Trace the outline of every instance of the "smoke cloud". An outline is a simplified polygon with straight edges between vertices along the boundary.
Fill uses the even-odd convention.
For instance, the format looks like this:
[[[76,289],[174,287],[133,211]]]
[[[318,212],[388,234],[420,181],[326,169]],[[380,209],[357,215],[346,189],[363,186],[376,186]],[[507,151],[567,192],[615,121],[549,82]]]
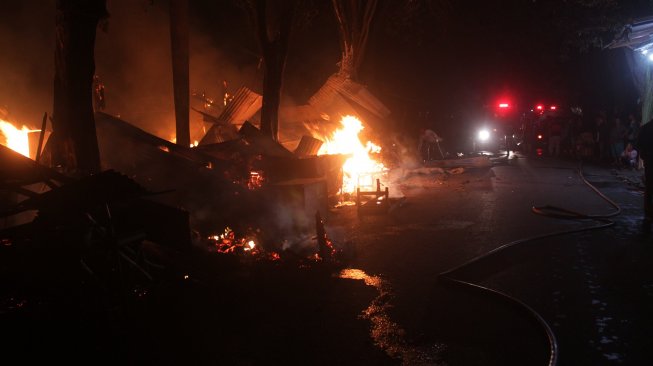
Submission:
[[[174,114],[168,4],[167,0],[108,0],[109,19],[106,32],[98,29],[95,49],[96,73],[105,87],[106,107],[105,112],[119,117],[149,132],[166,139],[174,138]],[[56,0],[23,0],[14,2],[0,2],[0,117],[8,114],[10,120],[24,124],[31,128],[39,128],[43,112],[52,112],[54,69],[55,20]],[[190,87],[192,92],[212,98],[217,103],[221,103],[225,91],[232,94],[242,85],[260,93],[263,73],[260,67],[260,53],[254,28],[238,1],[229,1],[190,1]],[[337,30],[329,3],[325,2],[314,9],[319,15],[294,31],[291,40],[284,79],[283,98],[283,106],[303,104],[337,68],[340,55]],[[203,135],[204,124],[200,114],[191,111],[191,138],[198,141]],[[204,105],[199,98],[191,97],[191,106],[199,109]],[[226,91],[222,82],[227,81]]]
[[[105,86],[106,112],[115,115],[155,135],[168,139],[174,137],[174,112],[169,31],[168,1],[120,0],[108,2],[109,18],[107,31],[98,30],[96,41],[96,73]],[[36,129],[39,125],[43,112],[51,112],[54,72],[55,17],[56,4],[54,0],[25,0],[18,2],[0,2],[0,112],[0,116],[8,113],[9,119]],[[195,2],[191,2],[190,33],[190,88],[199,94],[203,93],[219,102],[224,94],[223,81],[227,81],[227,92],[232,94],[242,85],[255,88],[259,78],[257,59],[248,44],[250,55],[246,58],[219,50],[217,44],[220,39],[243,37],[242,28],[249,26],[243,23],[231,33],[224,32],[225,23],[211,29],[195,17],[199,9],[192,10]],[[191,132],[195,140],[201,137],[203,124],[199,113],[191,112]],[[191,98],[191,106],[198,108],[203,105],[199,98]]]
[[[10,121],[26,125],[31,128],[35,128],[40,125],[43,112],[52,110],[52,94],[54,74],[54,35],[55,1],[51,0],[43,1],[12,1],[0,2],[0,98],[1,118],[5,114]]]
[[[109,4],[110,17],[108,32],[98,32],[96,47],[96,71],[106,88],[107,112],[116,115],[151,133],[166,139],[172,139],[175,135],[174,111],[168,4],[163,1],[152,2],[146,1],[116,1]],[[217,103],[221,102],[225,91],[233,94],[240,85],[249,85],[256,72],[256,63],[251,61],[243,67],[237,67],[227,55],[216,48],[213,35],[204,33],[198,29],[198,24],[191,17],[190,22],[190,89],[199,95],[205,94]],[[201,139],[204,128],[200,114],[191,111],[191,138],[195,140]],[[199,99],[191,97],[191,106],[200,109],[204,103]],[[223,90],[223,81],[227,81],[227,89]]]

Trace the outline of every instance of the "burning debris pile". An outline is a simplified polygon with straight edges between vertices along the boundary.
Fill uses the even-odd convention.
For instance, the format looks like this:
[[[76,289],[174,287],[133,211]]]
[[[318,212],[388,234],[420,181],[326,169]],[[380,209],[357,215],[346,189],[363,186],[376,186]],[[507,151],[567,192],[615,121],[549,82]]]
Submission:
[[[283,260],[300,261],[306,263],[311,262],[315,263],[324,261],[331,262],[338,260],[342,255],[342,250],[336,249],[331,241],[327,237],[323,222],[318,214],[316,217],[316,235],[308,237],[302,240],[309,243],[300,253],[292,244],[285,241],[280,251],[267,250],[258,244],[260,234],[260,230],[249,230],[248,234],[239,237],[231,228],[227,227],[221,234],[211,235],[208,239],[208,243],[210,250],[222,254],[229,254],[238,256],[245,259],[264,260],[274,261]],[[311,245],[312,241],[315,241],[315,245]]]
[[[18,129],[12,124],[4,120],[0,120],[0,130],[2,133],[2,137],[4,137],[3,145],[23,155],[24,156],[29,157],[29,144],[28,133],[33,131],[24,126],[20,129]]]
[[[327,238],[322,218],[328,221],[331,209],[338,204],[387,199],[380,187],[387,186],[388,167],[382,162],[381,147],[370,141],[360,141],[363,123],[355,106],[361,107],[382,120],[391,113],[366,88],[341,75],[330,77],[306,104],[294,109],[303,111],[300,117],[291,121],[281,114],[286,127],[292,124],[303,127],[299,144],[295,147],[280,143],[265,135],[252,123],[262,106],[262,96],[244,86],[231,93],[226,92],[215,100],[205,93],[192,92],[192,97],[203,104],[194,111],[201,115],[206,133],[201,136],[195,135],[188,147],[176,144],[174,135],[169,140],[152,135],[115,116],[96,108],[94,119],[103,171],[119,172],[149,192],[158,192],[138,199],[138,203],[94,202],[93,210],[107,206],[104,214],[120,221],[139,221],[131,211],[147,216],[154,212],[165,212],[177,222],[188,219],[172,237],[185,247],[189,244],[218,253],[275,260],[293,255],[324,260],[337,254],[333,245]],[[25,209],[25,202],[34,202],[35,197],[56,196],[62,192],[70,192],[70,199],[75,200],[88,193],[103,195],[110,187],[103,185],[93,187],[94,192],[82,189],[83,184],[74,179],[52,184],[46,180],[46,186],[29,186],[44,181],[39,179],[4,185],[11,193],[10,203],[15,211]],[[0,120],[0,143],[33,160],[43,151],[46,156],[49,147],[34,146],[39,137],[48,137],[45,132]],[[154,238],[151,232],[147,240],[170,243],[164,234]],[[142,218],[137,226],[149,227],[157,220]],[[22,166],[41,171],[43,166],[22,161]],[[318,122],[329,121],[316,129],[316,115]],[[56,174],[57,170],[48,170],[47,175]],[[30,222],[27,214],[21,223]],[[30,206],[38,212],[42,207]]]
[[[369,141],[364,146],[359,138],[359,134],[363,129],[362,122],[357,118],[353,116],[344,116],[341,121],[342,127],[334,132],[331,137],[324,137],[325,142],[319,151],[317,155],[334,154],[342,154],[348,156],[342,167],[343,173],[343,180],[341,189],[341,193],[354,193],[359,188],[369,188],[374,186],[375,180],[382,176],[387,170],[383,163],[378,160],[381,147]]]
[[[316,213],[328,219],[332,207],[349,203],[365,208],[388,209],[388,187],[398,179],[407,180],[413,171],[397,175],[384,162],[381,147],[371,141],[362,142],[363,121],[352,115],[343,116],[339,123],[329,122],[330,129],[307,128],[310,135],[304,135],[293,152],[264,134],[246,120],[260,109],[261,97],[247,88],[241,88],[227,103],[218,116],[210,114],[212,110],[198,111],[212,126],[201,141],[185,147],[150,134],[114,116],[100,112],[94,114],[103,169],[117,170],[152,192],[163,192],[148,198],[149,204],[178,209],[187,214],[191,232],[180,242],[187,242],[216,253],[275,260],[291,252],[306,258],[323,258],[330,250],[324,251],[318,240],[321,222],[313,219]],[[35,130],[0,121],[4,138],[0,142],[28,157],[34,157],[34,149],[29,150],[34,141]]]
[[[0,119],[0,143],[10,149],[15,151],[28,158],[32,157],[33,159],[35,153],[34,144],[34,137],[38,138],[38,134],[42,131],[34,129],[31,129],[24,125],[20,129],[17,125],[5,120]]]
[[[137,220],[135,211],[147,218],[154,212],[165,211],[164,206],[187,214],[189,222],[180,226],[187,229],[192,226],[194,234],[178,232],[171,236],[159,234],[155,241],[169,244],[176,240],[178,249],[191,242],[218,253],[270,260],[293,257],[314,260],[331,259],[338,253],[327,239],[322,220],[314,220],[315,214],[328,216],[331,203],[352,192],[374,173],[383,174],[383,164],[374,162],[369,155],[379,150],[370,143],[365,148],[358,140],[357,134],[362,128],[361,122],[353,117],[343,118],[343,128],[335,132],[318,154],[322,141],[307,136],[296,155],[260,133],[253,125],[246,122],[240,130],[238,139],[190,148],[182,147],[149,134],[108,114],[96,113],[98,137],[104,168],[120,171],[136,183],[161,194],[147,194],[147,204],[140,202],[131,214],[131,203],[118,211],[116,203],[105,199],[104,205],[122,220]],[[83,189],[73,180],[46,188],[45,193],[24,188],[41,180],[20,182],[25,186],[15,187],[13,195],[27,195],[28,200],[18,200],[9,214],[31,210],[41,210],[41,218],[47,210],[33,202],[46,202],[43,197],[55,197],[66,191],[72,203],[103,194],[112,186],[104,185]],[[29,156],[25,141],[29,128],[19,130],[7,123],[4,144]],[[20,160],[23,170],[46,169],[30,160]],[[7,161],[17,159],[6,149],[3,158],[6,171],[15,171]],[[150,226],[156,225],[155,219],[142,219]],[[64,207],[71,206],[58,198],[57,203]],[[103,206],[101,201],[92,201],[95,206]],[[48,170],[48,174],[59,174],[52,170]],[[318,238],[321,229],[324,240]],[[156,216],[164,222],[169,219]]]

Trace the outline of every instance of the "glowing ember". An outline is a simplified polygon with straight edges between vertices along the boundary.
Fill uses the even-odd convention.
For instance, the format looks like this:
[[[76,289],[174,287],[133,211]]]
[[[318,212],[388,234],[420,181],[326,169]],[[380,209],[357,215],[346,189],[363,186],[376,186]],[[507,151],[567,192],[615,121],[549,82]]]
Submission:
[[[246,251],[253,250],[255,247],[256,246],[254,241],[252,240],[250,240],[247,242],[247,246],[244,247],[245,252]]]
[[[227,227],[222,234],[215,234],[208,237],[209,242],[213,244],[217,252],[222,254],[246,252],[255,256],[261,253],[256,244],[255,240],[250,238],[247,239],[243,238],[237,238],[234,231]]]
[[[317,155],[332,154],[344,154],[351,155],[343,165],[343,184],[342,191],[345,193],[353,193],[359,187],[374,187],[375,177],[384,172],[385,168],[381,162],[376,161],[370,157],[369,153],[378,153],[382,150],[379,146],[368,141],[366,145],[362,144],[358,135],[363,129],[362,121],[353,116],[346,116],[341,119],[342,128],[337,130],[333,133],[332,137],[324,139],[325,141]]]
[[[0,119],[0,143],[9,148],[29,158],[30,157],[29,150],[29,145],[28,132],[35,132],[35,130],[31,130],[25,126],[20,129],[17,128],[12,124],[6,121]]]
[[[196,147],[199,145],[199,141],[197,140],[195,140],[189,144],[190,149],[191,148]],[[173,135],[167,140],[169,141],[176,144],[177,142],[176,136],[174,135]]]
[[[263,176],[262,177],[262,172],[252,171],[251,170],[249,180],[247,183],[248,189],[253,190],[254,190],[258,189],[262,187],[265,180]]]

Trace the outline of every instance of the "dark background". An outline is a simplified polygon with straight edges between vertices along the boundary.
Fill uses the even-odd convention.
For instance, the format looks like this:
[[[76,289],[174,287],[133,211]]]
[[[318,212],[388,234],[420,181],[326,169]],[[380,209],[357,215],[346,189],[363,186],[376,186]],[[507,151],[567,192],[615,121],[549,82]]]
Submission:
[[[583,106],[587,117],[599,111],[624,114],[637,109],[637,95],[622,50],[601,49],[628,20],[649,15],[653,9],[649,1],[463,1],[387,1],[380,1],[359,79],[393,111],[388,124],[395,127],[398,133],[412,134],[421,126],[431,126],[446,137],[458,134],[469,124],[483,118],[486,110],[500,98],[507,98],[520,111],[540,102]],[[96,50],[97,71],[106,86],[108,111],[164,138],[171,138],[174,133],[167,2],[156,0],[108,1],[110,14],[108,32],[98,32]],[[54,25],[55,1],[26,0],[0,3],[0,104],[14,121],[35,127],[44,111],[51,111],[52,99]],[[195,1],[191,2],[191,89],[219,99],[223,80],[228,81],[228,91],[233,92],[242,84],[260,92],[261,77],[257,38],[241,1]],[[338,32],[330,1],[303,1],[290,46],[284,85],[284,104],[303,104],[337,68],[340,55]],[[202,134],[198,116],[193,116],[192,131],[194,139]]]

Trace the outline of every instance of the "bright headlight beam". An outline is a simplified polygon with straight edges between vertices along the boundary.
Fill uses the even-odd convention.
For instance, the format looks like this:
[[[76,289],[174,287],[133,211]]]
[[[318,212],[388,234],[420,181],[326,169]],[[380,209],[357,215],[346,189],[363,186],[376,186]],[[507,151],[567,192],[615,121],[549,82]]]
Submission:
[[[490,135],[489,131],[485,129],[478,131],[478,139],[481,141],[486,141],[489,139]]]

